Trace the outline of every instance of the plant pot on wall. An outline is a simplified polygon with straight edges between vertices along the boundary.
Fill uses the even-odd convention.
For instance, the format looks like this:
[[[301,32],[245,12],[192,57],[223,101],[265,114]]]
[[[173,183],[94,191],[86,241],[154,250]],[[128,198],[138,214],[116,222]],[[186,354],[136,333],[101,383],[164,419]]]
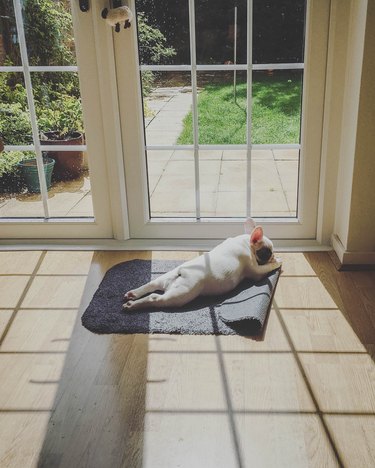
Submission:
[[[36,159],[29,159],[18,162],[18,165],[21,171],[21,174],[24,179],[27,188],[30,193],[40,193],[40,185],[39,181],[37,163]],[[43,158],[44,173],[46,180],[47,190],[49,190],[51,186],[51,179],[53,170],[55,163],[54,159],[48,158]]]
[[[84,155],[82,151],[49,151],[47,156],[55,160],[54,177],[59,180],[67,180],[76,178],[80,176],[84,167]],[[61,140],[59,132],[55,131],[51,131],[47,132],[43,132],[42,143],[50,145],[84,145],[84,137],[82,133],[78,132],[73,132],[67,137]]]

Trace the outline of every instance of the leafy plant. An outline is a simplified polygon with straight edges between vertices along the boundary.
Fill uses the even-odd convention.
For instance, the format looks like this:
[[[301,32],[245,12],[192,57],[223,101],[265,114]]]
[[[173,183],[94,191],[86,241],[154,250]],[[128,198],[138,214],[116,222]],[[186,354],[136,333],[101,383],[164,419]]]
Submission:
[[[176,55],[175,48],[167,46],[167,42],[165,36],[156,28],[149,24],[144,12],[137,12],[139,54],[141,63],[154,64],[159,64],[166,63],[168,59]],[[154,81],[154,74],[150,71],[145,71],[141,73],[142,85],[142,92],[145,97],[151,92]]]
[[[4,143],[8,145],[15,145],[32,143],[32,133],[29,115],[29,113],[24,110],[21,104],[16,102],[17,103],[10,104],[6,103],[1,105],[0,110],[0,133],[2,136]]]
[[[24,13],[25,33],[28,46],[28,54],[31,65],[70,65],[75,64],[73,28],[69,2],[65,1],[41,0],[26,0],[24,3]]]
[[[54,131],[58,132],[58,139],[63,139],[69,137],[75,132],[83,132],[83,126],[81,101],[73,96],[65,95],[60,95],[59,99],[50,102],[49,107],[38,105],[37,110],[39,128],[41,132]]]
[[[28,159],[35,158],[35,154],[32,152],[28,152],[10,151],[8,152],[4,152],[0,154],[0,192],[5,193],[18,193],[24,188],[22,179],[20,176],[18,168],[18,163],[23,160]]]

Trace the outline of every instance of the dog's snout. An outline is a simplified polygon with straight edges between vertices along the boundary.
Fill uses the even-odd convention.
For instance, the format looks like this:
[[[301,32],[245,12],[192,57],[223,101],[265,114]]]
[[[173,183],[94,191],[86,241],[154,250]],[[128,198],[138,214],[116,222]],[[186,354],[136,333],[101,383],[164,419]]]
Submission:
[[[271,258],[273,254],[272,249],[271,249],[268,247],[263,247],[256,251],[256,254],[258,261],[259,264],[264,264],[268,262]]]

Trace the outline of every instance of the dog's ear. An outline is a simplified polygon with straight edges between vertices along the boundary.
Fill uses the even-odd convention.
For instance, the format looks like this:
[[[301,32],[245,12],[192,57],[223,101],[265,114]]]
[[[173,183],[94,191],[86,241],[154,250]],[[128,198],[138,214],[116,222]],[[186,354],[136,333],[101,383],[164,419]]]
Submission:
[[[251,244],[255,244],[263,240],[263,230],[261,226],[257,226],[252,232],[250,238],[250,242]]]
[[[245,220],[244,229],[246,234],[251,234],[256,225],[255,221],[251,218],[247,218],[246,222]]]

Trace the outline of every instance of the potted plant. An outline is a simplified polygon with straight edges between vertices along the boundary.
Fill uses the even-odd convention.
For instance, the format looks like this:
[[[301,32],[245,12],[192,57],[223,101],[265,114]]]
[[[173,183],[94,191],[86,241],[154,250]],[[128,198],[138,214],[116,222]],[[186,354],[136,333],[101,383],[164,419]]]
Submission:
[[[42,144],[55,145],[84,145],[84,140],[82,118],[81,104],[79,99],[73,96],[65,95],[60,95],[58,100],[50,102],[50,107],[43,108],[39,119],[39,125],[42,130],[40,139]],[[61,180],[72,179],[79,177],[84,167],[84,156],[83,151],[49,151],[47,156],[55,160],[54,178]]]
[[[22,176],[29,192],[32,193],[40,193],[40,186],[38,173],[37,162],[35,158],[18,161],[18,165],[21,171]],[[43,157],[43,162],[44,172],[46,180],[47,190],[49,190],[51,186],[51,181],[53,169],[55,164],[55,160],[47,157]]]

